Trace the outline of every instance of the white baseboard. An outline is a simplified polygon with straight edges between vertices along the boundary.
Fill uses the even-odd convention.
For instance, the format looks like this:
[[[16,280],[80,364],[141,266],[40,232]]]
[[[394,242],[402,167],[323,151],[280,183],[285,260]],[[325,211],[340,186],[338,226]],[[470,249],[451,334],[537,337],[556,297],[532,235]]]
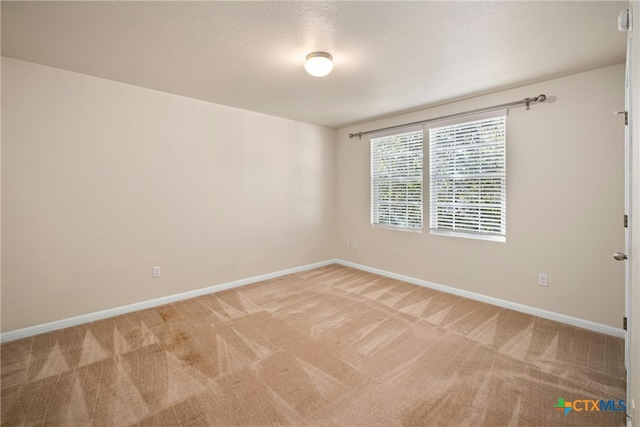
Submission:
[[[83,324],[141,310],[155,307],[179,301],[254,283],[333,264],[335,263],[387,277],[490,304],[589,330],[617,337],[624,338],[624,330],[593,322],[488,296],[407,276],[339,259],[333,259],[324,261],[230,282],[159,298],[60,320],[7,332],[0,334],[0,343],[7,342],[36,335]]]
[[[0,334],[0,343],[7,342],[36,335],[83,324],[141,310],[155,307],[179,301],[250,284],[312,269],[336,263],[336,259],[329,260],[248,278],[185,292],[114,308],[86,314],[11,331]]]
[[[341,265],[399,280],[440,291],[448,293],[520,312],[566,324],[604,334],[620,338],[625,338],[624,330],[606,325],[537,308],[468,291],[415,278],[347,261],[336,259],[335,262]]]

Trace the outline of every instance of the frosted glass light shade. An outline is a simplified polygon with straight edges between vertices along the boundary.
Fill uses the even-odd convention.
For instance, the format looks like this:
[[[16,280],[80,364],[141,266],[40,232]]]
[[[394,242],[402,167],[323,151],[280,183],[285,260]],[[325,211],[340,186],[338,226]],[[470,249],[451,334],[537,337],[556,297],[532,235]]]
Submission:
[[[321,77],[325,76],[331,72],[333,68],[332,57],[331,55],[325,52],[314,52],[307,55],[305,65],[305,70],[310,74],[317,77]]]

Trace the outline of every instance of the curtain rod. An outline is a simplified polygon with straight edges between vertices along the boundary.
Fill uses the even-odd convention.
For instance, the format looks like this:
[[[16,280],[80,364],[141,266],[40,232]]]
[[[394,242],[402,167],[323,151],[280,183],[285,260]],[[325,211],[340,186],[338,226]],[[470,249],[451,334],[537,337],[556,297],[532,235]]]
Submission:
[[[420,124],[452,118],[465,116],[483,112],[487,112],[509,107],[525,104],[528,111],[531,103],[544,102],[547,98],[545,94],[541,94],[532,98],[526,98],[522,100],[477,109],[433,118],[414,122],[366,131],[349,134],[349,139],[358,136],[360,140],[363,135],[408,126]]]

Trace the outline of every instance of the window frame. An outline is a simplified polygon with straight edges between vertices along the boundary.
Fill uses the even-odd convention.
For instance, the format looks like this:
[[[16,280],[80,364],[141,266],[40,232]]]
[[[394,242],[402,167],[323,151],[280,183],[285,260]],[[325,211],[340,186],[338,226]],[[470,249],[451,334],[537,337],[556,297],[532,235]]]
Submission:
[[[429,123],[425,125],[425,131],[428,141],[428,160],[425,164],[428,168],[429,184],[429,226],[430,234],[502,242],[506,242],[507,190],[507,110],[503,109],[478,114],[468,115],[452,119]],[[503,117],[502,139],[492,146],[494,147],[501,145],[502,172],[458,174],[452,173],[437,176],[433,170],[435,161],[433,134],[433,130],[456,126],[463,127],[475,122],[490,120]],[[439,208],[446,205],[450,208],[455,208],[456,198],[456,188],[460,186],[470,188],[474,179],[477,185],[487,186],[495,193],[489,196],[491,200],[500,199],[498,206],[499,212],[499,231],[477,231],[471,230],[466,227],[456,228],[454,224],[452,228],[442,227],[440,219],[433,216],[437,214]],[[444,180],[454,181],[451,192],[452,203],[436,203],[439,193],[434,194],[438,187],[437,182]],[[477,203],[479,228],[486,226],[482,219],[487,220],[491,216],[482,216],[482,211],[487,206],[480,206],[479,200]],[[464,147],[456,148],[463,152],[462,156],[466,159],[465,165],[473,165],[464,151]],[[500,182],[499,187],[491,187],[490,181],[485,182],[484,180],[494,179]],[[451,216],[451,222],[455,224],[456,218],[461,217],[454,212]],[[461,204],[461,208],[474,209],[473,205],[467,204]],[[485,171],[486,163],[480,166],[481,171]],[[481,198],[484,193],[480,192],[477,198]],[[469,216],[462,218],[469,221]],[[467,150],[474,147],[468,146]],[[442,152],[442,147],[437,148]],[[466,177],[467,182],[463,183]],[[458,141],[454,145],[459,145]]]

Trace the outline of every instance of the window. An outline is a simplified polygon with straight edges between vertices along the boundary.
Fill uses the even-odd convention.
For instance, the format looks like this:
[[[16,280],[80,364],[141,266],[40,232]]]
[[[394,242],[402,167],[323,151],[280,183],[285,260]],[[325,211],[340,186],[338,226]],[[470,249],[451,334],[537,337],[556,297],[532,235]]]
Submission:
[[[423,132],[421,128],[418,130],[406,130],[390,135],[371,138],[371,224],[411,230],[421,230],[423,222]]]
[[[494,111],[492,116],[465,122],[430,128],[429,134],[430,200],[430,225],[431,233],[465,236],[492,240],[505,241],[506,229],[506,174],[505,111],[498,117]]]

